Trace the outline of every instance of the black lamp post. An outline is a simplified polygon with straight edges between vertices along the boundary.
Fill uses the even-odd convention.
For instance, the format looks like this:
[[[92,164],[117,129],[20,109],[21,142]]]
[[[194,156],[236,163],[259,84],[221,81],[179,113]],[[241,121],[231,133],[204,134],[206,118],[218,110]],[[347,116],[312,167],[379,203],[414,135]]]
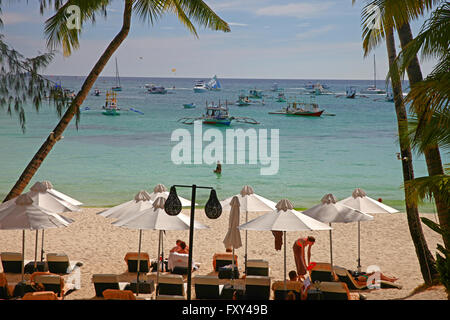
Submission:
[[[182,208],[181,202],[178,197],[176,191],[176,187],[187,188],[192,188],[191,205],[189,239],[188,273],[188,277],[187,300],[191,300],[191,284],[192,268],[193,246],[194,226],[196,191],[198,189],[207,189],[211,190],[209,198],[205,206],[205,212],[208,218],[215,219],[221,215],[222,211],[222,207],[217,197],[215,190],[211,187],[198,186],[194,184],[190,186],[186,185],[174,185],[170,188],[170,192],[165,204],[165,210],[168,215],[177,215],[181,212]]]

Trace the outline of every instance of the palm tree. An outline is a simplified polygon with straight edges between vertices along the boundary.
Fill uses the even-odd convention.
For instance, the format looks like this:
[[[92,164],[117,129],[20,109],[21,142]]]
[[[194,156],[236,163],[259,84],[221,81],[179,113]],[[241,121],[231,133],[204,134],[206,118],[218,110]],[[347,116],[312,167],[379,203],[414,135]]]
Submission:
[[[403,178],[406,187],[408,182],[414,179],[411,148],[409,139],[404,138],[408,130],[408,122],[406,109],[403,101],[403,97],[401,79],[399,74],[395,67],[396,52],[393,32],[393,28],[381,15],[380,28],[373,28],[373,22],[376,17],[377,12],[373,10],[369,10],[369,5],[373,5],[372,1],[364,9],[362,13],[363,29],[363,47],[366,55],[378,44],[384,39],[386,40],[386,46],[388,54],[389,64],[391,71],[389,75],[391,80],[398,126],[399,140],[402,163]],[[405,189],[405,199],[407,219],[409,228],[421,269],[422,276],[426,284],[432,284],[434,278],[438,277],[435,261],[427,245],[423,232],[418,210],[417,203],[411,199],[411,194],[407,186]]]
[[[189,31],[198,37],[196,30],[191,19],[200,25],[218,31],[230,32],[230,28],[227,23],[223,20],[204,2],[200,0],[125,0],[124,5],[122,26],[120,30],[107,47],[98,60],[85,80],[80,90],[57,125],[37,152],[27,166],[7,196],[4,201],[11,199],[21,194],[39,168],[41,164],[50,152],[55,144],[62,138],[62,134],[69,124],[73,117],[79,114],[79,109],[98,77],[112,56],[129,34],[132,14],[136,13],[143,21],[153,22],[167,12],[172,12],[177,16],[181,23],[185,25]],[[79,36],[82,29],[68,29],[65,13],[68,6],[73,5],[79,6],[81,14],[81,25],[86,22],[95,20],[95,15],[99,13],[106,15],[106,8],[112,0],[94,0],[90,1],[80,0],[68,0],[63,4],[63,0],[41,0],[41,13],[44,8],[53,4],[56,12],[51,18],[46,21],[45,31],[48,47],[53,49],[62,44],[64,55],[69,55],[75,49],[79,48]]]
[[[418,48],[417,44],[410,46],[414,41],[410,26],[409,21],[417,18],[423,15],[435,5],[442,2],[441,0],[423,0],[419,1],[411,0],[373,0],[365,7],[372,6],[376,6],[380,10],[381,18],[386,29],[395,28],[397,31],[403,51],[409,47]],[[409,80],[412,94],[408,96],[407,101],[412,102],[412,108],[419,121],[418,129],[431,126],[430,120],[432,112],[432,106],[429,102],[424,104],[418,101],[424,102],[420,95],[425,92],[423,78],[417,54],[418,50],[410,50],[407,59],[403,59],[401,71],[407,73]],[[444,169],[442,163],[438,142],[429,140],[427,145],[420,150],[425,156],[429,177],[444,175]],[[449,24],[448,13],[448,2],[438,11],[443,14],[437,15],[442,19],[434,19],[434,24],[435,28],[428,32],[428,36],[432,38],[434,46],[429,46],[428,56],[436,56],[436,49],[438,49],[436,38],[447,38],[447,45],[445,49],[448,55],[448,32],[445,34],[445,26]],[[440,225],[445,230],[450,231],[450,226],[449,205],[440,193],[436,190],[434,197]],[[373,37],[367,44],[369,46],[375,46],[382,39],[383,35],[381,32],[377,37]],[[450,248],[450,239],[444,239],[444,244],[446,248]],[[415,87],[421,88],[420,93],[414,92]],[[370,34],[371,30],[365,30],[367,36]],[[414,103],[413,97],[418,98],[417,103]],[[366,15],[366,19],[371,19],[370,15]],[[448,79],[448,67],[445,72]],[[427,38],[421,37],[422,41]],[[416,139],[420,136],[416,134]],[[448,84],[446,90],[448,93]],[[430,88],[429,84],[426,88]]]

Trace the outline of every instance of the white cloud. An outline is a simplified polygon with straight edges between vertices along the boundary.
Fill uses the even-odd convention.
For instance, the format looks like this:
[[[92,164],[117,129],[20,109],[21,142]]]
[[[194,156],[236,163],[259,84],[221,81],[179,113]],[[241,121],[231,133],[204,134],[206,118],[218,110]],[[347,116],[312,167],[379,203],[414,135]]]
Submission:
[[[335,4],[332,2],[312,2],[308,3],[294,3],[282,5],[275,5],[264,7],[259,9],[254,12],[258,15],[269,16],[283,16],[299,18],[308,18],[315,17],[325,12]]]

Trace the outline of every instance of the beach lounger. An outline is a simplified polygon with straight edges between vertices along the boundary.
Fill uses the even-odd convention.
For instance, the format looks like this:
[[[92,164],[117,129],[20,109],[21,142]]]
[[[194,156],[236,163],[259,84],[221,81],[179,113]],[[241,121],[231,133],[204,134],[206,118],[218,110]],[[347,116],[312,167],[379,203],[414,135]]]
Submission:
[[[29,292],[24,295],[22,299],[23,300],[61,300],[61,298],[58,298],[56,294],[54,292],[50,291],[39,291],[37,292]]]
[[[264,276],[247,276],[245,279],[245,299],[250,300],[268,300],[270,297],[271,286],[271,281],[270,277]]]
[[[183,296],[171,295],[158,295],[156,298],[156,300],[185,300],[187,299]]]
[[[195,293],[196,299],[219,299],[224,285],[219,285],[219,279],[217,276],[207,275],[196,275],[193,279],[195,289]]]
[[[158,288],[157,289],[158,295],[181,296],[185,296],[186,288],[185,289],[186,284],[184,283],[182,275],[168,274],[160,275],[159,278]]]
[[[92,279],[97,297],[103,297],[103,291],[107,289],[111,289],[122,290],[128,285],[130,285],[126,282],[119,282],[118,280],[118,276],[114,274],[93,274]]]
[[[42,286],[43,291],[51,291],[55,293],[60,297],[63,297],[65,293],[71,289],[65,288],[64,278],[57,274],[51,274],[47,272],[35,272],[30,276],[30,281],[33,286],[38,285]]]
[[[103,297],[108,300],[136,300],[136,297],[131,290],[123,290],[111,289],[107,289],[103,291]]]
[[[128,272],[137,272],[137,270],[138,256],[140,259],[140,265],[139,272],[145,273],[149,272],[151,263],[150,264],[150,259],[148,253],[145,253],[141,252],[139,256],[138,252],[128,252],[125,256],[124,260],[127,264],[128,270]]]
[[[275,281],[272,285],[272,289],[274,293],[274,300],[286,300],[287,294],[292,291],[295,294],[296,300],[301,300],[301,292],[303,288],[303,284],[301,282],[297,281],[292,281],[288,280],[290,281],[286,281],[286,291],[284,285],[284,281]]]
[[[3,272],[10,273],[22,273],[22,255],[21,253],[13,252],[2,252],[0,255],[1,263],[2,261]]]
[[[171,252],[168,258],[168,262],[167,266],[169,271],[176,274],[187,274],[188,272],[188,265],[189,255],[187,254],[183,254],[175,252]]]
[[[348,288],[346,284],[342,282],[320,282],[318,289],[322,292],[323,300],[359,300],[359,294],[354,294],[350,293]]]
[[[66,254],[62,253],[47,253],[46,258],[48,269],[49,272],[59,274],[70,274],[76,267],[80,265],[80,263],[79,262],[75,263],[71,263],[68,256]]]
[[[347,269],[340,267],[335,266],[334,269],[335,273],[340,281],[344,282],[348,287],[351,290],[369,290],[369,288],[365,285],[361,285],[356,281],[352,275]],[[379,285],[380,283],[381,288],[395,288],[400,289],[403,287],[402,286],[392,282],[381,280],[379,280]]]
[[[231,265],[233,257],[232,253],[215,253],[213,257],[213,267],[214,271],[219,271],[219,268],[227,265]],[[236,254],[234,257],[234,265],[238,267],[238,257]]]
[[[329,263],[316,263],[316,265],[310,270],[310,274],[311,282],[313,283],[317,281],[322,282],[328,282],[332,280],[332,275],[331,264]]]
[[[264,276],[269,276],[269,262],[261,259],[250,259],[248,260],[247,261],[247,276],[249,275]]]

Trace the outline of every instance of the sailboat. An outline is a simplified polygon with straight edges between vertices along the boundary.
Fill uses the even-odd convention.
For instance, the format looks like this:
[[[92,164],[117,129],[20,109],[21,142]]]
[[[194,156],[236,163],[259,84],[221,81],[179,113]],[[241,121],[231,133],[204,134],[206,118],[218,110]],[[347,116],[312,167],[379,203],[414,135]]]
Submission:
[[[122,88],[120,82],[120,78],[118,69],[117,58],[115,58],[116,68],[116,86],[113,86],[112,89],[114,91],[122,91]]]
[[[378,89],[376,86],[376,67],[375,54],[374,57],[374,82],[373,86],[370,86],[363,90],[361,90],[361,93],[366,94],[386,94],[386,91],[381,89]]]

